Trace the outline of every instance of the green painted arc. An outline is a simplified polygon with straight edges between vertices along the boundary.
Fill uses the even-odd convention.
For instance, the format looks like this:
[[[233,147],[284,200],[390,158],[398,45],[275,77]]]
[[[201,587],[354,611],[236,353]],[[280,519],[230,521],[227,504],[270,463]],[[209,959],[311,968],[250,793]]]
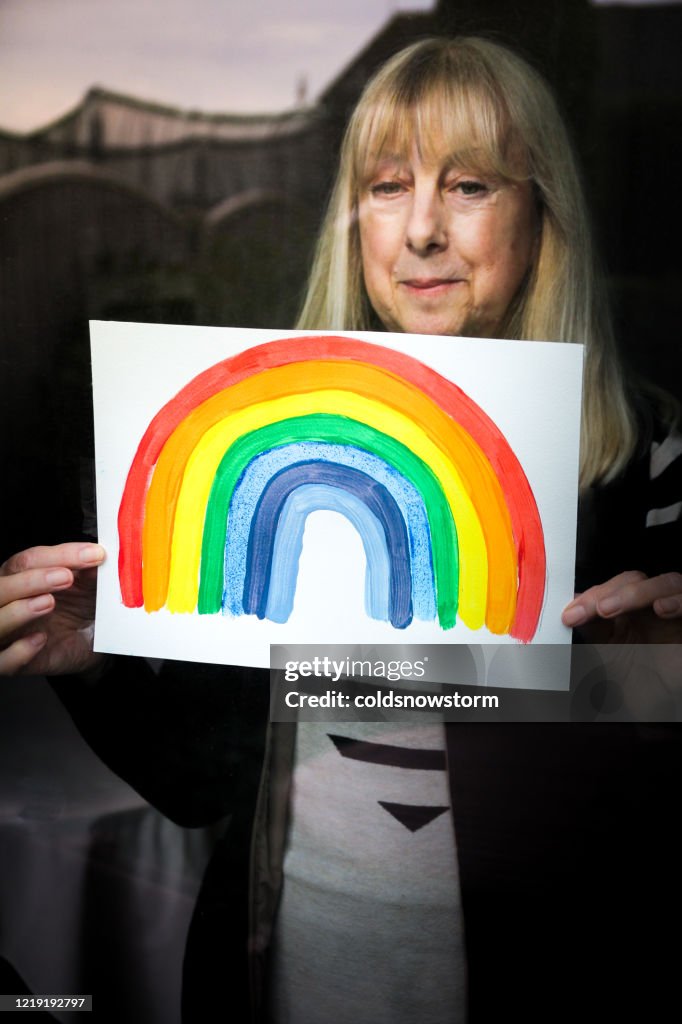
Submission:
[[[452,628],[456,622],[459,588],[459,551],[456,527],[450,507],[439,480],[427,464],[402,443],[368,425],[341,415],[319,413],[285,419],[244,434],[228,448],[218,467],[209,496],[203,532],[198,609],[201,614],[221,611],[223,594],[224,554],[227,519],[234,489],[250,461],[264,451],[299,441],[315,441],[351,445],[367,451],[384,460],[413,484],[423,498],[430,530],[438,617],[442,629]]]

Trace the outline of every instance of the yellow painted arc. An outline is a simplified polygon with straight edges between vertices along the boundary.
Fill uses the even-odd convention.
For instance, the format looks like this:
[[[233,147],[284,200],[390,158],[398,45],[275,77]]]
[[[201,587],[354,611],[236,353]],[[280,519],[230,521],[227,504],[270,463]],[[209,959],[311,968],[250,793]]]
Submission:
[[[172,612],[192,612],[197,605],[203,526],[211,487],[220,462],[226,451],[242,434],[282,419],[316,413],[330,413],[352,418],[391,435],[424,460],[440,480],[457,526],[460,555],[460,592],[459,615],[468,628],[477,629],[484,624],[486,615],[488,572],[488,558],[485,541],[477,512],[456,468],[437,445],[408,417],[376,400],[343,391],[330,389],[309,394],[294,395],[266,401],[232,413],[208,430],[194,448],[186,466],[177,502],[171,550],[171,565],[166,606]]]

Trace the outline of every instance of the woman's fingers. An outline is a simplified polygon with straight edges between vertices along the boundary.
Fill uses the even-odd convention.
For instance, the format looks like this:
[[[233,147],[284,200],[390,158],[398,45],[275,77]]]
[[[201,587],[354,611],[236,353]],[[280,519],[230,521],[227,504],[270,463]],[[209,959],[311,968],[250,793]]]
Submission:
[[[71,570],[60,567],[45,569],[32,569],[11,575],[0,577],[0,640],[4,639],[26,626],[33,620],[50,612],[55,606],[55,600],[52,593],[69,588],[75,579]]]
[[[653,610],[659,617],[669,619],[682,618],[682,574],[672,573],[661,577],[662,587],[662,594],[657,594],[652,604]]]
[[[33,660],[44,647],[47,641],[46,633],[33,633],[14,642],[7,648],[0,651],[0,676],[11,676],[16,674]]]
[[[675,572],[648,578],[642,572],[624,572],[601,585],[591,588],[580,595],[566,607],[561,620],[568,626],[579,626],[596,618],[611,619],[621,615],[640,611],[650,608],[661,618],[674,618],[682,615],[682,575]]]
[[[630,585],[646,579],[643,573],[633,571],[623,573],[602,584],[590,588],[575,598],[564,610],[562,617],[563,624],[570,627],[580,626],[601,615],[598,609],[599,602],[617,595],[621,587]]]
[[[0,606],[0,640],[4,639],[22,629],[33,621],[50,612],[55,606],[55,599],[50,593],[41,593],[36,596],[25,599],[19,599]]]
[[[73,542],[51,546],[40,546],[27,549],[12,556],[0,567],[0,577],[21,574],[34,569],[43,569],[63,567],[75,570],[98,565],[104,560],[105,554],[104,548],[97,544],[78,542]]]
[[[74,571],[83,570],[101,563],[104,557],[104,549],[94,544],[73,543],[47,547],[37,547],[25,550],[11,557],[0,568],[0,638],[29,623],[31,619],[47,613],[54,608],[54,599],[51,595],[70,588],[74,581]]]
[[[669,609],[666,614],[674,616],[675,610],[679,608],[679,602],[682,595],[682,575],[678,573],[667,573],[653,577],[630,581],[626,581],[613,592],[597,601],[597,611],[602,617],[609,618],[622,614],[652,608],[658,615],[658,608]]]
[[[78,630],[90,620],[94,613],[94,594],[91,577],[95,577],[95,569],[105,558],[105,550],[98,544],[76,542],[46,547],[35,547],[15,554],[0,567],[0,675],[12,675],[35,667],[35,671],[66,671],[92,658],[91,652],[79,637]]]
[[[0,607],[20,599],[33,597],[67,588],[72,584],[74,578],[72,571],[64,567],[43,569],[33,569],[15,574],[0,577]]]
[[[670,573],[649,578],[645,577],[633,580],[625,580],[614,590],[600,596],[597,602],[597,611],[600,616],[607,618],[630,612],[638,611],[653,607],[656,600],[664,600],[682,591],[682,577],[674,573]]]

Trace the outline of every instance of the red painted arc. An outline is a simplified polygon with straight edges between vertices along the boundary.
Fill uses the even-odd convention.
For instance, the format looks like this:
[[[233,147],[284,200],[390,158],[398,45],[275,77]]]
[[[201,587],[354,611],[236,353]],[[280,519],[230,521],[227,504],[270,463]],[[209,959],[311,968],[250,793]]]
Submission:
[[[168,438],[193,409],[216,393],[250,376],[274,367],[310,360],[341,359],[367,361],[407,381],[424,392],[467,431],[486,454],[499,481],[506,499],[518,552],[519,583],[516,615],[511,631],[512,635],[527,643],[535,633],[542,608],[546,567],[543,532],[535,498],[522,468],[501,431],[479,406],[456,385],[413,357],[379,345],[332,335],[281,339],[256,346],[214,365],[193,379],[157,413],[142,437],[128,475],[118,515],[119,541],[119,577],[124,604],[131,607],[142,607],[142,529],[146,495],[154,466]]]

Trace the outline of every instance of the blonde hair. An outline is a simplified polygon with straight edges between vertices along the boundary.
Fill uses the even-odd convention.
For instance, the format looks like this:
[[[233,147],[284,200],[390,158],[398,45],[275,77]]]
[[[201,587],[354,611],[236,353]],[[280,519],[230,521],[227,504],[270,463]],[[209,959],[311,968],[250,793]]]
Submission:
[[[574,154],[553,96],[540,74],[507,48],[479,37],[431,39],[411,45],[389,60],[368,83],[349,122],[341,152],[339,171],[320,236],[298,326],[303,329],[369,330],[378,326],[364,287],[357,215],[359,192],[383,154],[408,155],[416,143],[420,155],[435,150],[453,155],[473,173],[492,173],[506,180],[532,182],[539,213],[539,237],[535,262],[507,314],[502,334],[510,338],[584,343],[586,349],[582,422],[581,486],[616,477],[633,454],[637,440],[635,418],[624,373],[617,354]]]

